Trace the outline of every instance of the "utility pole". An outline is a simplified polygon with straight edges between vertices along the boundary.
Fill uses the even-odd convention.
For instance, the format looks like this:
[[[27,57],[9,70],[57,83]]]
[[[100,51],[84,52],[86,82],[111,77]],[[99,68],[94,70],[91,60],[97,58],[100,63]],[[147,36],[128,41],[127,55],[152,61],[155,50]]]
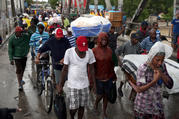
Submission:
[[[85,13],[89,13],[90,12],[89,8],[90,0],[87,0],[86,3]]]
[[[0,4],[1,2],[0,6],[1,18],[0,16],[1,20],[0,29],[1,36],[4,40],[6,35],[6,29],[7,31],[6,27],[6,23],[7,25],[6,20],[7,20],[6,17],[7,19],[6,15],[6,11],[7,13],[6,8],[6,1],[5,0],[1,0]]]
[[[98,6],[98,0],[94,0],[95,10],[93,11],[97,12]]]
[[[15,17],[16,15],[15,9],[14,0],[11,0],[11,4],[12,12],[12,16]]]
[[[22,15],[22,7],[21,0],[19,0],[20,2],[20,11]]]
[[[121,11],[122,11],[123,4],[123,0],[118,0],[118,10]]]
[[[80,12],[80,5],[79,0],[76,0],[77,4],[77,11],[78,15],[82,14]]]

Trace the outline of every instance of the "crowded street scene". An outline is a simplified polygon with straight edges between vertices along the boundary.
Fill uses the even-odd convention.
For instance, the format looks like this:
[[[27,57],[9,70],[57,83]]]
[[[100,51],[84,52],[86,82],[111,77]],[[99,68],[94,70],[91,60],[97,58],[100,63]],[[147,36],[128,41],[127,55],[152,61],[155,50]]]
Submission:
[[[81,0],[1,0],[0,3],[0,98],[0,119],[179,119],[179,0]]]

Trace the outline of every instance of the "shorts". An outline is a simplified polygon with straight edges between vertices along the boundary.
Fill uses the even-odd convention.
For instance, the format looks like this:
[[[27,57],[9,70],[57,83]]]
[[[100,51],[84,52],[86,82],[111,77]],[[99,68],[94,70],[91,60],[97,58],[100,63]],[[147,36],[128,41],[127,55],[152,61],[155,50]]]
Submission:
[[[55,78],[56,84],[59,84],[60,80],[61,76],[60,78],[61,74],[61,70],[56,70],[54,69]]]
[[[25,70],[27,58],[26,57],[22,59],[15,59],[16,70],[16,74],[23,74]]]
[[[78,107],[83,107],[88,105],[89,99],[89,88],[87,87],[88,88],[80,89],[68,88],[67,94],[67,98],[69,102],[69,109],[72,110],[80,108]]]
[[[112,86],[112,79],[109,80],[104,82],[105,81],[101,81],[96,79],[96,86],[97,94],[100,95],[108,95],[110,93],[109,90]]]

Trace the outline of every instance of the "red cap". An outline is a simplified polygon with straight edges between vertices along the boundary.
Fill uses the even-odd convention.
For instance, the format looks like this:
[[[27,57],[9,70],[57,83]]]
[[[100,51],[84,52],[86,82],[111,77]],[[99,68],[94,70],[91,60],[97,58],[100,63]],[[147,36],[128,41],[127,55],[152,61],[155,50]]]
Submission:
[[[83,52],[88,50],[88,43],[87,38],[83,36],[79,36],[76,41],[77,47],[79,51]]]
[[[17,26],[15,29],[15,32],[22,32],[23,31],[22,27]]]
[[[57,38],[61,38],[64,37],[62,29],[58,28],[55,30],[55,35]]]

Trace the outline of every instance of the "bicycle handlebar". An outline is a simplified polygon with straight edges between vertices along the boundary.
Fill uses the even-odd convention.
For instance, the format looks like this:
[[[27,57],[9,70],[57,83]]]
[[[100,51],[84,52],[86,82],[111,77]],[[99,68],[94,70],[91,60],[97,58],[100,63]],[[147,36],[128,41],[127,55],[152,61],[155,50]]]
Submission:
[[[47,60],[40,60],[39,64],[44,65],[44,64],[51,65],[53,64]],[[53,63],[56,65],[63,65],[59,62],[55,62],[57,63]]]

